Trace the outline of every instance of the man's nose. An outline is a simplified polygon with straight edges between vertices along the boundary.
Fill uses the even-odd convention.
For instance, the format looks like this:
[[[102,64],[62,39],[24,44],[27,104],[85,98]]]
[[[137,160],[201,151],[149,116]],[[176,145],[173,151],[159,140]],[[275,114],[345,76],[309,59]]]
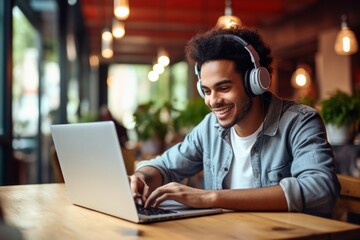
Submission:
[[[212,92],[209,96],[209,105],[213,108],[218,106],[222,101],[222,99],[218,93],[214,92]]]

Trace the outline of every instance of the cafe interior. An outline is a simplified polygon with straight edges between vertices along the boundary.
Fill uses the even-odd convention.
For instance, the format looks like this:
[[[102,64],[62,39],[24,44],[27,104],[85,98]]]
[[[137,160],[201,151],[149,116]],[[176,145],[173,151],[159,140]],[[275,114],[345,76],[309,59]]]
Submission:
[[[352,120],[351,125],[344,138],[338,139],[339,132],[329,136],[329,141],[333,146],[339,173],[360,179],[360,53],[358,45],[360,38],[360,1],[351,0],[166,0],[4,0],[0,2],[0,169],[0,185],[36,184],[61,182],[61,176],[50,130],[52,124],[76,123],[102,121],[102,108],[111,113],[110,119],[120,123],[125,129],[127,137],[124,147],[132,161],[126,169],[131,172],[135,163],[154,156],[178,141],[209,112],[196,90],[196,78],[193,64],[187,62],[184,49],[191,37],[214,27],[228,27],[234,25],[256,29],[271,48],[273,59],[272,83],[270,91],[284,98],[301,102],[326,113],[325,106],[332,106],[336,116],[342,113],[335,107],[352,105],[344,117]],[[345,102],[324,102],[339,94]],[[161,126],[154,130],[149,122],[149,118],[160,122]],[[330,116],[324,118],[325,123],[333,121]],[[161,132],[156,139],[152,135],[154,131]],[[193,179],[194,184],[202,179]]]

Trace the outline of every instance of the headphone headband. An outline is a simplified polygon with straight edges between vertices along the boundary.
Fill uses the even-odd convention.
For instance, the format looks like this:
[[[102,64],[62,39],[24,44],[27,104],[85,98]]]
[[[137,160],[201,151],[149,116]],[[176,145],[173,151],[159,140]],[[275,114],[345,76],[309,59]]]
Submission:
[[[252,63],[253,63],[255,68],[261,67],[260,66],[260,62],[259,64],[260,58],[257,52],[253,47],[252,45],[248,43],[243,39],[240,37],[236,35],[228,34],[224,34],[222,35],[218,35],[218,37],[223,37],[230,38],[242,44],[244,48],[248,51],[251,58]]]

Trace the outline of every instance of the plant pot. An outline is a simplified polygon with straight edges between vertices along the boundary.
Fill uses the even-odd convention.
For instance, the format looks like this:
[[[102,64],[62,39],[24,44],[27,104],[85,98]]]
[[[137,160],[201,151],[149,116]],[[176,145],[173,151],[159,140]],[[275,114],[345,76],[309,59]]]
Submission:
[[[337,126],[332,124],[326,124],[327,133],[328,137],[328,141],[332,144],[337,145],[342,144],[346,144],[350,142],[351,142],[353,136],[354,130],[353,125],[350,124],[346,125]]]

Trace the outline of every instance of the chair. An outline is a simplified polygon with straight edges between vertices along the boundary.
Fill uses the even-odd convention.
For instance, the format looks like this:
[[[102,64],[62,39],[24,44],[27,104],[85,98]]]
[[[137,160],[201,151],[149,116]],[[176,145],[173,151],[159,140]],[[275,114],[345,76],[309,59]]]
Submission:
[[[360,178],[351,176],[341,175],[343,174],[338,174],[338,178],[340,182],[341,188],[341,192],[339,197],[334,211],[333,218],[339,220],[348,222],[359,223],[360,221]]]
[[[58,157],[54,146],[53,146],[50,148],[51,164],[54,176],[55,182],[58,183],[64,183],[64,180],[60,165]]]
[[[136,163],[136,154],[134,149],[130,149],[122,147],[121,146],[122,153],[124,160],[125,165],[127,172],[128,175],[130,175],[134,173],[134,171]]]

